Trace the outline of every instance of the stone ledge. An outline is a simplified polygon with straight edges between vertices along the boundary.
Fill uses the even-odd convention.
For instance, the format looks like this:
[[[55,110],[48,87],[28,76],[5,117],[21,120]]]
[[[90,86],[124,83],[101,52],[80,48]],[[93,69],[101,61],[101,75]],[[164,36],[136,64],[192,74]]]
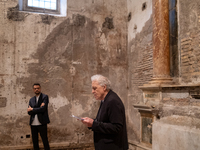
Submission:
[[[140,89],[145,90],[152,89],[159,90],[163,88],[191,88],[200,87],[200,84],[181,84],[183,85],[175,84],[171,85],[167,84],[158,84],[160,85],[152,84],[146,84],[142,86],[139,86]]]
[[[94,144],[92,143],[70,143],[65,142],[61,143],[50,143],[50,148],[53,150],[62,150],[62,149],[66,150],[70,150],[74,149],[79,150],[79,149],[81,150],[85,149],[83,150],[94,150]],[[19,145],[17,146],[0,146],[0,149],[3,150],[33,150],[33,146],[31,145]],[[41,143],[40,146],[41,148],[39,149],[43,150],[43,146]]]
[[[140,148],[144,150],[152,150],[152,149],[148,147],[141,143],[129,140],[129,145],[132,145],[136,147]]]

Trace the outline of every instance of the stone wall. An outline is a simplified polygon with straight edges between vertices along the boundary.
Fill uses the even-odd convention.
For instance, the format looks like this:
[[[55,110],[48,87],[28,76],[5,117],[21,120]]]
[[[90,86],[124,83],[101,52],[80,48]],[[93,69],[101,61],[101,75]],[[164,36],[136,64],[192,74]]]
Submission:
[[[152,59],[153,55],[152,44],[152,1],[147,1],[143,0],[139,1],[133,1],[129,0],[128,3],[128,65],[128,85],[129,89],[128,94],[129,103],[128,107],[129,111],[128,113],[129,125],[130,125],[129,130],[129,139],[134,141],[130,142],[134,145],[134,143],[140,142],[141,133],[140,132],[140,115],[138,112],[138,110],[133,107],[133,104],[137,104],[143,101],[142,96],[142,91],[139,87],[151,80],[153,73],[152,75],[153,64]]]
[[[199,83],[200,68],[199,63],[199,51],[200,45],[199,47],[200,29],[200,24],[199,20],[200,16],[200,2],[197,0],[187,0],[185,1],[180,1],[179,4],[179,14],[180,14],[178,18],[179,20],[179,48],[181,63],[180,68],[181,66],[181,82],[186,83]]]
[[[157,120],[153,123],[153,144],[152,146],[153,150],[169,150],[167,149],[173,150],[177,149],[186,150],[188,149],[195,150],[200,148],[199,141],[200,128],[199,113],[200,109],[199,78],[199,41],[200,33],[199,35],[200,28],[199,19],[200,13],[199,8],[200,4],[198,0],[194,0],[190,1],[186,0],[184,1],[177,1],[178,27],[178,49],[179,63],[176,64],[179,65],[179,81],[177,85],[161,88],[162,97],[158,107],[159,107],[159,116]]]

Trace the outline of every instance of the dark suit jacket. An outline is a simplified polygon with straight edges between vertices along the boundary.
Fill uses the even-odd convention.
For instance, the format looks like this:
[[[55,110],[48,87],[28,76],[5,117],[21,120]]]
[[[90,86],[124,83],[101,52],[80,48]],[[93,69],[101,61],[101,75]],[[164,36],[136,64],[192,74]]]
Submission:
[[[37,105],[36,102],[36,96],[32,97],[29,102],[29,105],[34,109],[31,111],[27,113],[30,115],[30,122],[29,124],[31,125],[35,116],[36,113],[38,115],[38,119],[39,121],[42,125],[50,123],[49,117],[48,114],[48,104],[49,102],[48,95],[46,95],[42,93],[41,92]],[[43,103],[45,103],[45,105],[41,107],[39,106]]]
[[[128,148],[128,143],[126,125],[125,109],[123,104],[121,100],[116,93],[114,93],[111,89],[106,96],[102,105],[101,105],[95,120],[94,121],[91,129],[93,130],[94,134],[94,140],[95,150],[127,150]]]

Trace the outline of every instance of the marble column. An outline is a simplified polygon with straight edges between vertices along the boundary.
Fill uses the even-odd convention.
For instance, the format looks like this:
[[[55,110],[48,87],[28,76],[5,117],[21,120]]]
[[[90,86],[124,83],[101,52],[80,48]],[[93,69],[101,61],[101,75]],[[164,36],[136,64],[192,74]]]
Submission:
[[[153,0],[153,77],[151,83],[155,84],[166,83],[166,84],[171,83],[172,79],[170,77],[170,67],[169,42],[169,4],[168,0]]]

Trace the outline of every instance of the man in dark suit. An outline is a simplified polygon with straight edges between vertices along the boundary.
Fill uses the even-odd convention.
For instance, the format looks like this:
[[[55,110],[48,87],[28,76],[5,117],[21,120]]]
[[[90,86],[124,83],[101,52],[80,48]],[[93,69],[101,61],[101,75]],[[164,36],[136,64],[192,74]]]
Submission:
[[[110,81],[105,77],[101,75],[95,75],[91,77],[92,83],[92,92],[96,100],[101,100],[101,104],[98,111],[97,115],[95,119],[92,119],[87,117],[83,118],[82,123],[84,124],[92,130],[94,134],[94,142],[95,150],[127,150],[128,148],[128,143],[126,126],[126,122],[125,109],[123,104],[121,100],[116,93],[112,91],[110,85]]]
[[[35,96],[30,99],[29,104],[27,111],[30,116],[30,122],[32,137],[33,144],[34,150],[39,150],[38,138],[38,134],[39,132],[42,139],[44,147],[45,150],[49,150],[50,149],[47,134],[47,124],[50,123],[49,117],[48,114],[48,105],[49,101],[48,96],[42,93],[41,92],[41,87],[39,83],[35,83],[34,85],[33,83],[33,90],[35,94]]]

